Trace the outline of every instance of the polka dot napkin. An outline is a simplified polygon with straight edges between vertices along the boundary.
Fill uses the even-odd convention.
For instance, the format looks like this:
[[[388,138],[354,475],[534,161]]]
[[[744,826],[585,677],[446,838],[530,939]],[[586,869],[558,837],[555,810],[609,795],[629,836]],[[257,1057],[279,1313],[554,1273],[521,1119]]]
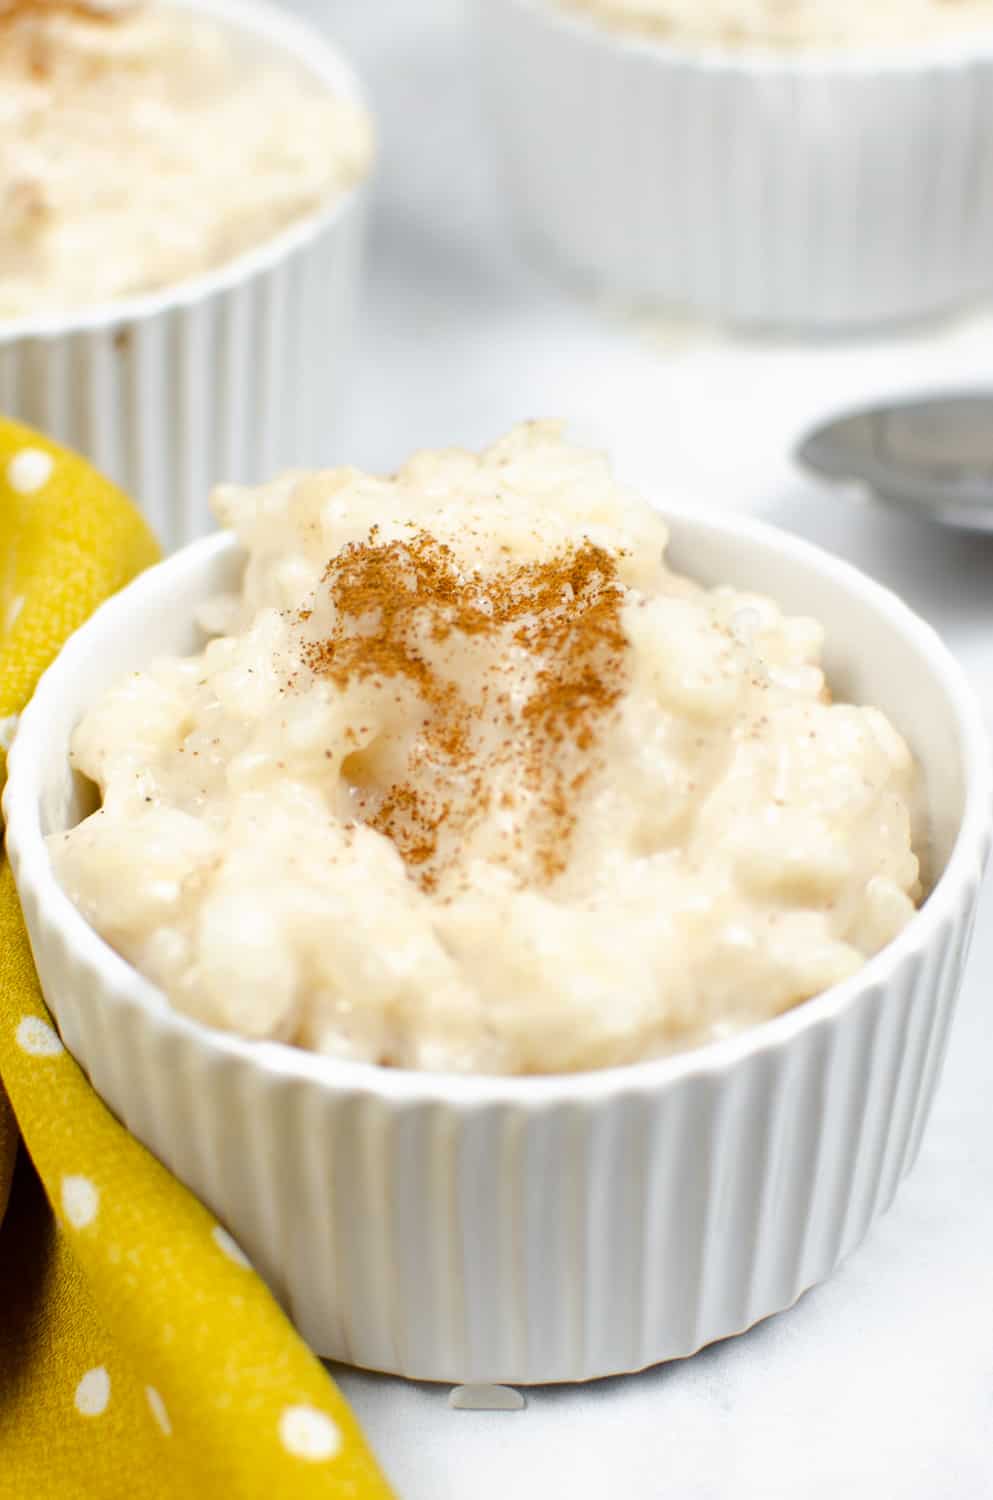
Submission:
[[[172,1500],[176,1497],[387,1500],[390,1494],[346,1405],[317,1360],[306,1350],[227,1231],[110,1115],[60,1041],[40,994],[9,868],[2,864],[0,880],[0,1498],[55,1495],[62,1500]],[[29,431],[0,419],[0,781],[17,714],[63,640],[99,603],[157,557],[154,540],[130,503],[82,462]]]

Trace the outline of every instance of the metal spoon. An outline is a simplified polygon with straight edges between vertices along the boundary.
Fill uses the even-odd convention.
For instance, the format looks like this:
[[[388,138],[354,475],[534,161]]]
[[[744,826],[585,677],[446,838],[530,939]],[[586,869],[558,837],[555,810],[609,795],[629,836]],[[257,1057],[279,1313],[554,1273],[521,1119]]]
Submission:
[[[804,438],[796,450],[796,459],[807,468],[831,480],[860,482],[879,500],[943,525],[974,531],[993,532],[993,391],[920,398],[859,410],[836,418]]]

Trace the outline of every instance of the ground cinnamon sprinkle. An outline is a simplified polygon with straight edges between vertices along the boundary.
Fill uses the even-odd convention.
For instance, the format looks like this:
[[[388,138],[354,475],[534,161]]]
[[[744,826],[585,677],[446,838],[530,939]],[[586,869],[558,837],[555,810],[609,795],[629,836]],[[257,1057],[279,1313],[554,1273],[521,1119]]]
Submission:
[[[102,0],[27,0],[0,0],[0,47],[15,37],[19,45],[26,41],[30,50],[27,61],[31,75],[40,82],[48,81],[52,74],[52,48],[57,44],[43,24],[60,17],[103,26],[112,26],[120,23],[128,13],[138,9],[141,0]],[[25,184],[18,195],[29,194],[28,204],[18,203],[17,208],[27,207],[31,212],[19,214],[22,227],[44,216],[44,204],[36,205],[29,200],[33,185]]]
[[[391,838],[422,885],[432,890],[469,831],[496,805],[504,816],[507,863],[523,858],[524,832],[541,874],[549,881],[564,869],[574,820],[572,802],[594,767],[597,734],[623,690],[627,641],[619,620],[625,592],[617,581],[617,558],[588,540],[539,561],[510,566],[494,575],[464,571],[450,548],[425,532],[381,544],[374,529],[367,543],[347,545],[326,567],[314,604],[295,615],[300,628],[308,630],[316,613],[332,622],[329,633],[303,642],[304,664],[342,687],[363,680],[394,695],[400,682],[422,717],[405,753],[403,774],[383,786],[367,769],[375,751],[358,754],[351,764],[360,819]],[[526,691],[508,692],[511,668],[515,687],[523,680]]]
[[[62,14],[80,17],[89,21],[112,22],[117,20],[128,11],[138,9],[140,0],[123,1],[102,0],[0,0],[0,21],[13,20]]]

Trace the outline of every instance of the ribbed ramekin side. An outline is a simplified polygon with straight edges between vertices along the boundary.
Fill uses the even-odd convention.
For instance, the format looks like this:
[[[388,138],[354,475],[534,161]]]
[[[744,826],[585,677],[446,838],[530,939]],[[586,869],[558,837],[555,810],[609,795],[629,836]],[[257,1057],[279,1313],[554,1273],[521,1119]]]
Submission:
[[[932,943],[910,954],[890,985],[869,988],[858,1004],[785,1044],[655,1091],[631,1084],[596,1100],[476,1105],[445,1099],[400,1102],[364,1089],[329,1088],[309,1079],[288,1080],[239,1058],[218,1057],[131,1003],[110,1009],[100,987],[47,926],[25,894],[47,995],[67,1041],[115,1112],[218,1216],[258,1267],[319,1353],[368,1367],[435,1381],[573,1382],[681,1356],[789,1305],[854,1247],[889,1200],[910,1159],[912,1138],[929,1106],[945,1026],[958,982],[972,907],[940,925]]]
[[[286,258],[200,300],[175,304],[121,324],[16,341],[0,347],[0,399],[4,410],[84,455],[141,504],[164,546],[170,550],[210,530],[209,493],[216,482],[261,482],[282,468],[327,462],[329,426],[336,410],[338,385],[347,363],[358,284],[363,216],[362,192],[312,241],[299,247]]]
[[[538,252],[607,291],[653,305],[679,305],[731,322],[807,327],[867,325],[920,315],[975,296],[993,283],[993,58],[989,46],[916,60],[765,57],[637,43],[610,28],[564,15],[551,0],[476,0],[482,73],[505,183],[522,233]]]

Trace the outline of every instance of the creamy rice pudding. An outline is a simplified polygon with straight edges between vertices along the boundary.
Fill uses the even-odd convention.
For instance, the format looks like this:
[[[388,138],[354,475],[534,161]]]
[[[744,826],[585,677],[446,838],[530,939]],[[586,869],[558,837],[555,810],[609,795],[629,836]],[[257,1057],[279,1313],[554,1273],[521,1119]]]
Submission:
[[[240,593],[213,601],[202,617],[210,638],[199,655],[150,663],[93,707],[74,732],[73,764],[100,787],[101,809],[51,845],[60,879],[89,921],[184,1012],[249,1037],[282,1039],[335,1056],[411,1068],[498,1073],[563,1072],[627,1063],[730,1033],[783,1011],[853,974],[910,921],[922,891],[916,848],[924,844],[914,760],[898,732],[877,709],[833,702],[820,663],[822,628],[732,586],[705,588],[668,568],[664,520],[616,484],[603,458],[565,444],[555,424],[530,424],[483,453],[425,452],[385,480],[350,470],[288,475],[261,489],[221,489],[215,504],[248,556]]]
[[[552,0],[565,8],[588,14],[607,23],[640,31],[675,42],[699,45],[783,47],[790,48],[838,48],[914,44],[984,29],[993,33],[993,0],[829,0],[685,0]]]
[[[301,70],[251,50],[238,33],[187,10],[157,3],[61,3],[57,0],[0,0],[0,319],[55,312],[167,286],[223,264],[320,208],[365,175],[371,159],[371,131],[366,115],[349,100],[336,98]]]

